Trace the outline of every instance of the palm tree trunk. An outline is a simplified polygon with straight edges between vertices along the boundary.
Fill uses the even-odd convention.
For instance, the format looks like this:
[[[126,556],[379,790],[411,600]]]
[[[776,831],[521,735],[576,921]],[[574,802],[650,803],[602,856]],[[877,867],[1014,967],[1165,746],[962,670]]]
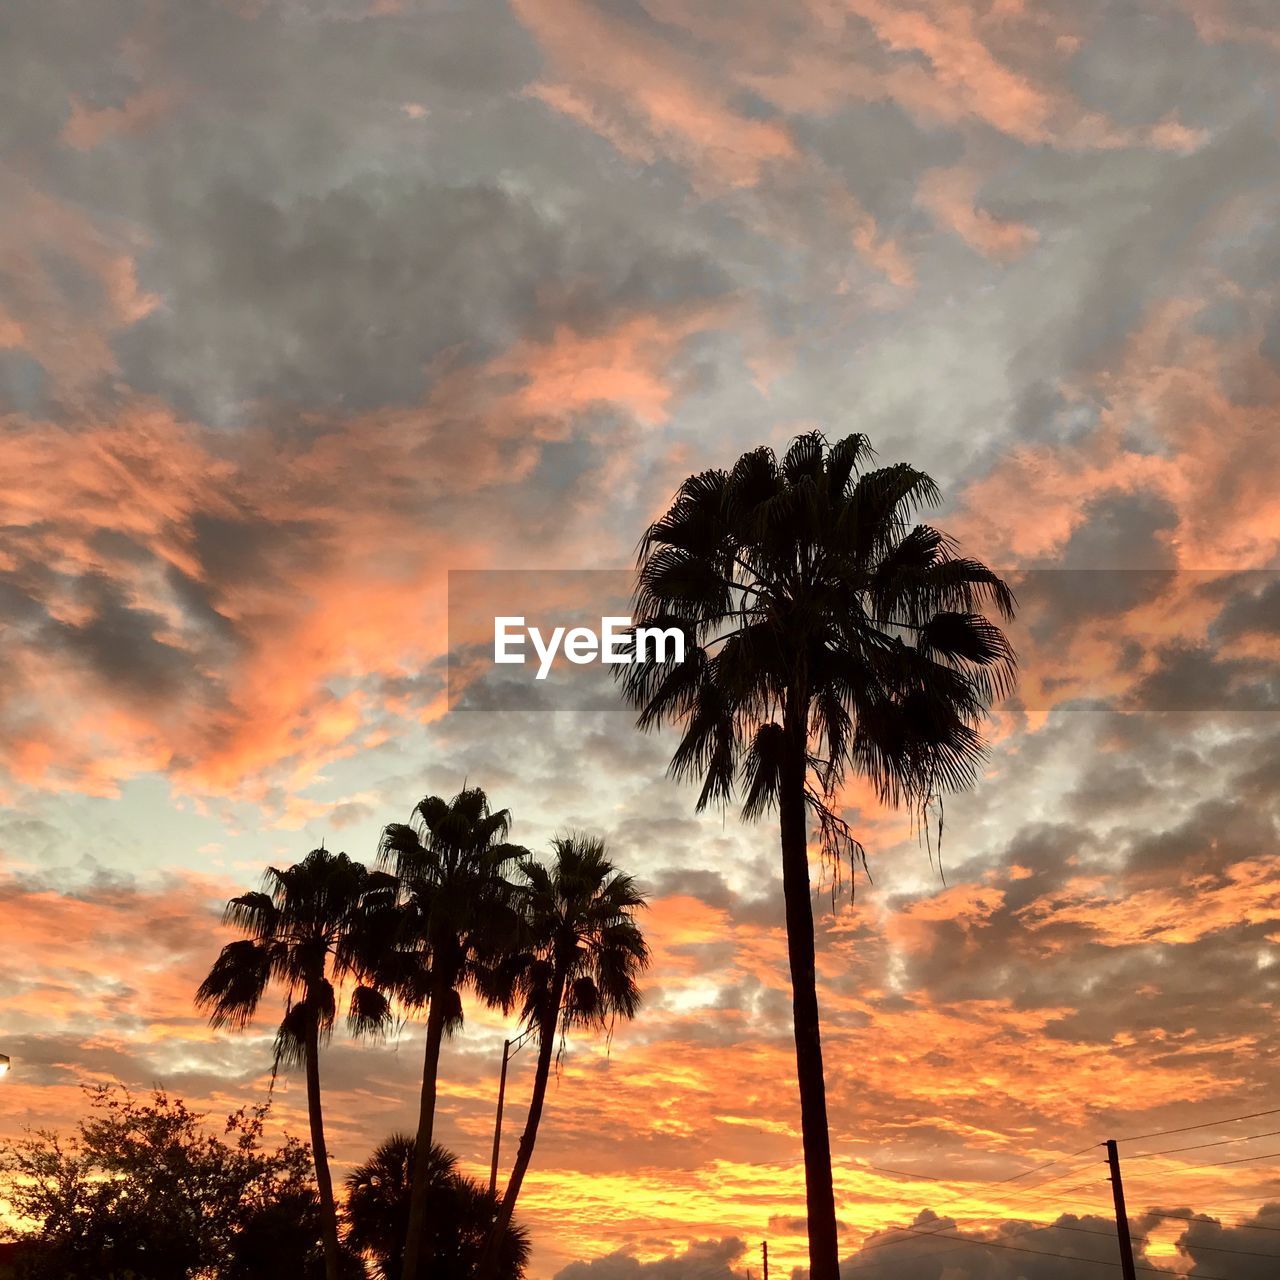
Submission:
[[[477,1280],[496,1280],[503,1240],[510,1225],[523,1181],[531,1162],[546,1095],[554,1046],[566,981],[566,966],[558,963],[553,983],[553,990],[547,1013],[540,1028],[539,1049],[529,1110],[510,1177],[477,1272]]]
[[[429,1170],[437,1089],[438,1066],[445,1020],[444,1002],[449,989],[448,984],[442,981],[435,981],[431,992],[427,1024],[419,1120],[415,1147],[408,1222],[404,1246],[402,1280],[416,1280],[422,1261],[422,1248],[429,1188]]]
[[[340,1258],[335,1201],[323,1126],[319,1069],[319,1035],[316,1021],[313,1017],[308,1020],[305,1048],[305,1066],[310,1132],[319,1202],[326,1280],[340,1280]]]
[[[807,851],[807,821],[805,797],[807,722],[800,709],[804,701],[792,693],[784,717],[786,752],[779,781],[779,807],[785,913],[793,1003],[793,1015],[805,1174],[811,1280],[839,1280],[838,1246],[816,981],[815,939]]]

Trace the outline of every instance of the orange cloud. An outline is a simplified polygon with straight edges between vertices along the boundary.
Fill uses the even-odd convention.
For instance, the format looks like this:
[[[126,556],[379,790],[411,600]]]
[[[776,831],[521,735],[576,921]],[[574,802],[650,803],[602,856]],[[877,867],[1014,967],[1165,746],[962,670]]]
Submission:
[[[1280,447],[1269,427],[1280,392],[1280,375],[1258,351],[1262,338],[1262,315],[1240,336],[1225,340],[1198,331],[1193,320],[1205,304],[1204,299],[1178,298],[1156,307],[1117,355],[1112,368],[1064,389],[1069,398],[1083,400],[1090,391],[1105,397],[1094,430],[1075,443],[1024,447],[1013,452],[965,492],[961,514],[950,523],[961,536],[985,547],[988,560],[1020,563],[1053,556],[1084,521],[1089,501],[1111,492],[1156,494],[1177,511],[1178,525],[1165,539],[1177,567],[1197,570],[1258,568],[1270,562],[1280,544],[1280,500],[1266,478],[1280,462]],[[1161,448],[1144,448],[1130,442],[1155,434]],[[1248,397],[1236,398],[1231,387],[1248,385]]]
[[[1020,223],[999,220],[974,204],[980,180],[977,173],[964,167],[931,169],[922,177],[916,196],[917,203],[929,211],[939,225],[948,228],[981,253],[1000,260],[1016,259],[1039,240],[1035,229]]]
[[[110,343],[111,334],[137,321],[159,305],[159,299],[141,288],[137,280],[134,245],[129,231],[105,233],[82,211],[43,192],[13,171],[4,171],[6,197],[0,209],[0,279],[5,287],[7,321],[1,327],[4,346],[23,348],[50,373],[60,397],[79,405],[100,380],[118,369]],[[99,301],[86,305],[83,290],[71,297],[49,264],[58,258],[67,261],[95,286]]]
[[[676,389],[669,369],[688,339],[725,321],[724,308],[706,307],[626,315],[589,338],[562,327],[543,341],[523,340],[483,364],[442,369],[421,406],[384,409],[342,421],[311,420],[284,440],[252,429],[231,438],[184,421],[158,403],[136,400],[121,414],[88,418],[74,430],[16,419],[0,447],[7,482],[0,482],[0,515],[9,529],[8,568],[29,580],[47,617],[42,632],[10,629],[7,660],[15,689],[3,755],[9,776],[24,784],[111,794],[120,780],[143,770],[165,769],[179,785],[207,793],[306,787],[326,762],[354,753],[394,708],[369,691],[372,680],[419,674],[445,653],[445,570],[481,566],[531,554],[516,508],[478,527],[435,515],[436,504],[490,491],[515,495],[549,441],[593,437],[587,413],[606,406],[644,426],[664,420]],[[191,673],[171,687],[121,688],[74,646],[99,627],[108,609],[128,609],[148,652]],[[569,512],[562,508],[560,529],[546,531],[549,543],[571,535]],[[613,486],[606,476],[585,502],[606,503]],[[625,461],[604,452],[601,466],[625,469]],[[48,643],[49,634],[64,635],[72,648]],[[211,549],[209,538],[241,550]]]
[[[854,102],[892,100],[924,124],[958,127],[979,123],[1024,143],[1072,149],[1102,149],[1139,145],[1184,152],[1202,144],[1205,136],[1169,116],[1146,127],[1121,127],[1082,106],[1069,89],[1067,61],[1088,34],[1088,14],[1058,13],[1051,18],[1028,4],[986,4],[976,0],[915,0],[907,5],[890,0],[809,0],[784,15],[765,10],[753,18],[736,14],[727,18],[664,0],[649,0],[647,7],[666,22],[689,30],[730,57],[728,76],[788,113],[823,116]]]
[[[1280,857],[1268,855],[1222,867],[1215,874],[1172,885],[1136,891],[1115,884],[1101,891],[1078,896],[1038,899],[1021,910],[1020,917],[1033,929],[1074,924],[1084,927],[1096,940],[1107,946],[1127,946],[1151,943],[1189,943],[1233,925],[1266,923],[1280,917]],[[1189,895],[1196,903],[1195,913],[1188,913],[1186,907]]]
[[[796,156],[796,149],[785,128],[773,122],[743,118],[706,80],[697,61],[599,9],[587,0],[517,0],[516,13],[549,51],[569,83],[536,85],[534,93],[550,105],[601,131],[625,153],[646,161],[656,157],[655,145],[680,157],[705,180],[730,187],[755,185],[767,163]]]
[[[539,82],[528,91],[548,106],[600,134],[631,159],[650,165],[661,159],[680,163],[695,191],[708,198],[729,197],[727,206],[749,224],[785,240],[798,237],[789,215],[776,208],[768,192],[812,189],[812,208],[826,217],[851,249],[896,286],[910,287],[915,275],[903,250],[877,224],[846,185],[815,156],[799,148],[786,124],[753,116],[735,105],[736,90],[709,71],[708,65],[671,42],[605,12],[590,0],[550,3],[545,0],[519,0],[517,12],[549,54],[562,80]],[[661,15],[681,26],[697,20],[683,12]],[[734,200],[733,195],[750,191],[762,196],[756,201]]]
[[[62,139],[66,144],[79,150],[91,150],[109,138],[141,131],[166,114],[175,102],[175,96],[170,90],[154,85],[131,95],[119,107],[91,108],[73,96],[71,113],[63,129]]]

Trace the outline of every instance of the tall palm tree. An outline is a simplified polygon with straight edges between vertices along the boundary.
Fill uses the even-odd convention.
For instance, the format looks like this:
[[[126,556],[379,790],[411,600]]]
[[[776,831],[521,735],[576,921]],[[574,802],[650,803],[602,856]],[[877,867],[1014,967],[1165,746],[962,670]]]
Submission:
[[[554,840],[551,865],[528,858],[520,863],[520,896],[526,945],[510,970],[512,999],[520,1003],[523,1021],[538,1039],[538,1054],[527,1120],[480,1274],[481,1280],[496,1280],[497,1246],[510,1220],[532,1158],[546,1094],[556,1040],[574,1028],[611,1029],[618,1018],[633,1019],[642,1001],[636,978],[648,963],[649,951],[634,916],[646,904],[632,877],[615,869],[602,840],[572,833]]]
[[[395,1134],[380,1144],[370,1157],[348,1175],[346,1213],[348,1228],[345,1244],[371,1262],[378,1280],[398,1280],[401,1274],[417,1141],[409,1135]],[[420,1280],[471,1280],[497,1211],[497,1200],[487,1188],[458,1172],[456,1156],[437,1144],[432,1145],[427,1168],[428,1206],[425,1253],[429,1259],[419,1272]],[[531,1251],[527,1231],[513,1222],[507,1227],[499,1252],[499,1280],[521,1280]]]
[[[516,941],[518,923],[506,874],[528,851],[507,842],[511,819],[508,810],[491,810],[486,794],[473,787],[448,800],[430,795],[417,804],[409,824],[390,824],[382,831],[378,865],[393,869],[400,885],[403,923],[393,952],[381,961],[383,972],[393,973],[393,990],[408,1005],[428,1008],[416,1152],[403,1264],[404,1280],[416,1280],[422,1256],[441,1040],[462,1024],[462,992],[468,988],[492,999],[495,967]]]
[[[196,1007],[209,1010],[212,1026],[243,1029],[252,1020],[263,995],[274,981],[283,987],[286,1007],[274,1044],[273,1070],[303,1065],[305,1071],[311,1139],[319,1201],[327,1280],[340,1280],[342,1265],[333,1188],[324,1136],[318,1053],[333,1031],[337,1004],[334,981],[368,971],[364,959],[378,930],[378,922],[394,903],[394,877],[371,871],[345,855],[319,848],[288,869],[267,868],[263,889],[230,899],[223,918],[248,936],[225,946],[196,993]],[[390,1023],[390,1005],[382,991],[357,980],[351,991],[348,1025],[356,1035],[379,1033]]]
[[[952,539],[915,519],[917,511],[940,501],[935,482],[908,464],[869,468],[874,455],[865,436],[855,434],[831,443],[818,431],[796,437],[781,460],[767,447],[747,452],[729,469],[691,475],[641,540],[634,614],[636,627],[677,627],[685,637],[686,661],[664,664],[653,649],[617,670],[643,730],[678,722],[682,735],[670,763],[675,778],[701,778],[698,809],[741,795],[743,816],[750,820],[777,806],[805,1167],[811,1280],[838,1280],[838,1246],[815,974],[815,942],[808,859],[808,816],[814,815],[824,856],[861,858],[863,849],[837,811],[840,788],[851,773],[867,777],[885,802],[909,805],[921,814],[934,797],[971,783],[985,751],[980,728],[992,703],[1013,685],[1016,659],[1003,631],[983,611],[1011,619],[1016,602],[1006,584],[986,566],[959,555]]]

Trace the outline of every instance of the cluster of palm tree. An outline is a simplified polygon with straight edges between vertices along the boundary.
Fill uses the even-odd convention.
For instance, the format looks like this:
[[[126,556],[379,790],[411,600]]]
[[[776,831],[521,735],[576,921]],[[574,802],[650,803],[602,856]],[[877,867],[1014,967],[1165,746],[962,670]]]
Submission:
[[[998,621],[1013,617],[1015,598],[1002,579],[916,515],[941,500],[932,478],[907,464],[872,467],[873,451],[862,434],[833,441],[813,431],[797,437],[781,457],[766,447],[747,452],[730,468],[691,475],[641,539],[633,624],[683,632],[686,660],[672,664],[653,657],[616,669],[643,731],[674,725],[680,735],[669,769],[676,778],[700,781],[699,809],[740,799],[745,819],[777,810],[806,1188],[811,1280],[839,1280],[839,1257],[816,980],[809,841],[836,866],[866,857],[842,813],[841,792],[850,774],[867,778],[887,804],[908,806],[923,819],[943,794],[971,784],[984,758],[983,721],[1016,679],[1016,657]],[[272,892],[234,900],[228,913],[251,937],[226,949],[200,994],[220,1022],[246,1021],[270,978],[279,977],[291,994],[276,1057],[307,1064],[318,1183],[334,1222],[319,1107],[316,1050],[336,1016],[325,964],[353,982],[350,1021],[357,1032],[381,1028],[394,1002],[427,1012],[423,1086],[403,1258],[404,1280],[420,1275],[440,1043],[461,1018],[462,992],[520,1011],[539,1040],[538,1072],[525,1134],[478,1267],[481,1280],[494,1280],[501,1243],[532,1154],[556,1033],[573,1025],[599,1026],[636,1010],[635,976],[647,958],[633,915],[641,900],[630,880],[612,869],[599,842],[571,837],[557,843],[549,866],[507,843],[508,814],[490,811],[482,792],[466,790],[452,801],[423,800],[409,825],[387,827],[373,873],[315,852],[298,868],[272,874]],[[300,888],[301,914],[290,900],[293,873],[358,885],[353,897]],[[367,949],[369,933],[401,939],[389,957]]]
[[[286,869],[268,868],[262,889],[231,899],[224,918],[246,936],[225,945],[195,997],[215,1026],[246,1027],[272,983],[284,990],[285,1010],[274,1044],[273,1070],[298,1065],[304,1069],[327,1280],[341,1280],[353,1250],[368,1257],[389,1280],[436,1280],[463,1275],[509,1280],[521,1271],[528,1247],[512,1216],[536,1143],[556,1041],[571,1029],[606,1029],[635,1015],[640,1003],[639,976],[649,959],[636,916],[645,903],[632,878],[613,866],[603,841],[574,833],[556,839],[546,862],[509,841],[510,813],[492,809],[483,790],[469,787],[450,799],[429,795],[415,807],[410,822],[384,828],[373,869],[321,847]],[[442,1039],[461,1027],[466,994],[518,1016],[539,1047],[530,1109],[510,1178],[500,1199],[459,1177],[451,1156],[432,1140]],[[320,1082],[320,1050],[335,1026],[341,988],[349,988],[347,1025],[356,1036],[384,1035],[398,1016],[425,1012],[426,1034],[417,1134],[388,1140],[348,1183],[347,1234],[342,1238],[325,1140]]]

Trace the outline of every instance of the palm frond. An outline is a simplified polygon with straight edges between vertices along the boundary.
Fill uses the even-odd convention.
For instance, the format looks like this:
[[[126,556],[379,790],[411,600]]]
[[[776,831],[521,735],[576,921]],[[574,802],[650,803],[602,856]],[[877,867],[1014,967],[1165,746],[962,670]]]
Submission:
[[[674,778],[699,782],[698,808],[724,803],[740,792],[745,817],[757,818],[777,791],[777,725],[795,696],[805,703],[792,711],[810,732],[803,755],[817,795],[833,794],[848,771],[866,775],[885,800],[919,806],[940,793],[971,784],[984,758],[980,724],[996,701],[1010,694],[1017,676],[1016,654],[997,620],[1011,618],[1017,603],[1009,586],[985,564],[960,555],[952,538],[915,517],[941,500],[933,478],[906,463],[868,469],[875,455],[864,435],[832,441],[815,430],[795,438],[780,460],[768,447],[750,450],[729,469],[690,477],[643,539],[633,611],[634,626],[680,625],[691,642],[684,664],[633,664],[617,674],[642,730],[676,725],[681,733],[669,763]]]
[[[229,1027],[242,1030],[251,1021],[270,980],[272,965],[272,955],[270,947],[247,938],[230,943],[223,948],[197,992],[195,1002],[197,1008],[209,1011],[210,1024],[216,1028]]]
[[[391,1001],[385,991],[370,986],[357,986],[352,991],[348,1008],[347,1025],[350,1032],[355,1038],[372,1038],[384,1036],[394,1024],[394,1015]]]

